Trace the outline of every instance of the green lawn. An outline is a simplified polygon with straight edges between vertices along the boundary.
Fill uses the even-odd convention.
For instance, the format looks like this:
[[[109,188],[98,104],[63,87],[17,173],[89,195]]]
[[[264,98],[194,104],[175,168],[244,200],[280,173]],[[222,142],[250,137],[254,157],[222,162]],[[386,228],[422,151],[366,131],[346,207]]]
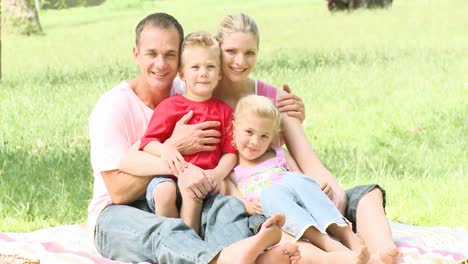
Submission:
[[[2,80],[0,87],[0,231],[25,231],[54,225],[84,222],[92,192],[92,184],[87,129],[87,117],[101,94],[122,80],[132,78],[137,72],[131,57],[135,26],[141,18],[154,11],[163,11],[173,14],[185,27],[186,33],[196,30],[214,31],[224,15],[243,11],[256,19],[261,31],[259,63],[253,75],[278,86],[286,81],[307,104],[307,120],[303,123],[310,139],[322,161],[347,188],[360,183],[378,182],[387,190],[387,214],[391,220],[425,226],[468,226],[467,158],[468,106],[468,3],[464,0],[427,0],[395,1],[392,9],[330,14],[323,0],[266,1],[262,0],[240,3],[233,1],[184,1],[110,0],[100,7],[41,11],[40,18],[46,35],[30,37],[2,35]]]

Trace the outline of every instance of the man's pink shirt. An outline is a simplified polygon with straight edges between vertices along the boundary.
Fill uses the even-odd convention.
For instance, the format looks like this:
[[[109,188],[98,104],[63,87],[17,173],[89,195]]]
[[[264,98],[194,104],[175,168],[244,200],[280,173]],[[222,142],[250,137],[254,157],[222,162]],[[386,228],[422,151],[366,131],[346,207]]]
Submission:
[[[123,81],[115,87],[102,95],[91,113],[89,117],[89,126],[91,149],[91,163],[93,171],[94,183],[93,197],[88,208],[88,229],[94,237],[94,231],[97,219],[99,215],[105,207],[112,203],[102,177],[101,172],[119,169],[120,160],[129,148],[137,141],[141,139],[144,134],[153,113],[153,109],[149,108],[134,92],[127,81]],[[171,90],[171,95],[178,93],[183,93],[185,85],[176,77]]]

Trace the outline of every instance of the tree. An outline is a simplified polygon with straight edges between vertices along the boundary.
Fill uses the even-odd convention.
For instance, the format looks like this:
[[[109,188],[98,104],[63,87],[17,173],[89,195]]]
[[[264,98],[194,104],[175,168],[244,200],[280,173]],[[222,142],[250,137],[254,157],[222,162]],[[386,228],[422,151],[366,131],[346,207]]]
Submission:
[[[43,32],[39,19],[38,13],[36,9],[35,5],[32,0],[2,0],[2,5],[1,9],[2,17],[1,16],[2,29],[4,33],[17,33],[26,35],[35,34],[42,34]]]

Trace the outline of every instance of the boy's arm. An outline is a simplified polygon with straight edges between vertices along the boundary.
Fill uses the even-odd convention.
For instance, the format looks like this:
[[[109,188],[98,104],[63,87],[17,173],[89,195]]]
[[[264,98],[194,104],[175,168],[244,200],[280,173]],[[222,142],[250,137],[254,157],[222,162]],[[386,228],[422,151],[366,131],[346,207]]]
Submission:
[[[162,143],[158,141],[151,141],[143,147],[143,151],[153,155],[158,156],[167,163],[167,165],[171,170],[171,174],[176,175],[179,171],[183,171],[186,166],[184,158],[176,148],[168,143]]]
[[[237,155],[232,153],[224,153],[221,157],[219,161],[217,166],[213,169],[209,170],[205,170],[209,176],[214,189],[213,189],[212,193],[218,193],[220,188],[223,181],[229,174],[233,169],[237,163]]]

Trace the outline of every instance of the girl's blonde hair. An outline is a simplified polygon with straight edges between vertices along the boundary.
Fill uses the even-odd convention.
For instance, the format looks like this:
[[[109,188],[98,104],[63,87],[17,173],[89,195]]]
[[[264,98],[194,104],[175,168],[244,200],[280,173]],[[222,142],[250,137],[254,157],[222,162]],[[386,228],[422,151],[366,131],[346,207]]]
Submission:
[[[260,41],[258,28],[256,23],[254,19],[247,15],[243,13],[238,13],[240,14],[235,14],[226,16],[221,22],[218,29],[216,37],[221,45],[226,34],[234,33],[238,32],[249,33],[253,34],[256,38],[257,42],[257,48],[259,45],[259,41]]]
[[[275,132],[278,133],[280,129],[280,113],[278,109],[270,99],[264,96],[256,95],[249,95],[240,99],[236,107],[234,115],[234,120],[235,122],[241,119],[246,116],[254,115],[262,118],[266,118],[274,122]]]

